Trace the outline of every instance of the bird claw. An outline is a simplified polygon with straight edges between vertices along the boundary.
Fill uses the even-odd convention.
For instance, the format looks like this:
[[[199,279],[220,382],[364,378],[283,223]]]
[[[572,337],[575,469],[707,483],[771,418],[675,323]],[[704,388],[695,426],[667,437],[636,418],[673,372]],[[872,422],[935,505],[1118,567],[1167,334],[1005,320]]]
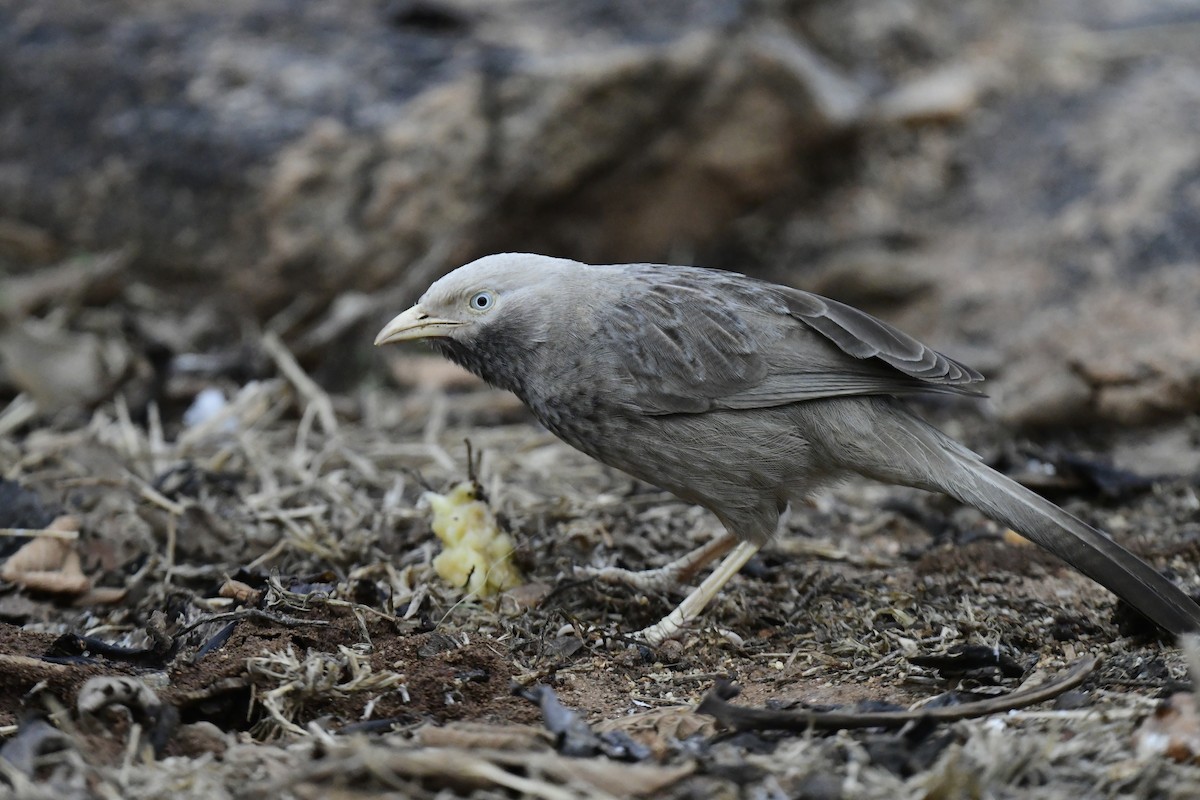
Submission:
[[[677,636],[683,631],[685,622],[674,619],[674,612],[653,625],[647,627],[638,632],[635,637],[651,648],[657,647],[664,642]]]
[[[645,592],[653,592],[662,591],[678,584],[680,570],[669,566],[648,570],[631,570],[615,567],[575,567],[576,574],[586,578],[594,579],[606,584],[626,586]]]
[[[657,568],[638,571],[615,567],[576,567],[577,574],[611,585],[623,585],[645,592],[661,592],[689,580],[714,559],[725,554],[735,546],[737,539],[728,533],[677,559]]]

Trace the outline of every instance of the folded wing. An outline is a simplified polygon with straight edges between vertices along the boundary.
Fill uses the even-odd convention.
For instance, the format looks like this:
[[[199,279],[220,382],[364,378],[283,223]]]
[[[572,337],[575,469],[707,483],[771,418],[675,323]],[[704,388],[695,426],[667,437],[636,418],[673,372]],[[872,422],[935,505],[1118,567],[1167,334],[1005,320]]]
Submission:
[[[617,371],[622,377],[622,396],[643,414],[699,413],[714,409],[752,409],[838,396],[927,393],[979,394],[967,386],[983,379],[981,375],[866,313],[823,297],[719,271],[676,267],[640,266],[632,268],[631,289],[606,312],[598,335],[611,343],[604,351],[621,354]]]

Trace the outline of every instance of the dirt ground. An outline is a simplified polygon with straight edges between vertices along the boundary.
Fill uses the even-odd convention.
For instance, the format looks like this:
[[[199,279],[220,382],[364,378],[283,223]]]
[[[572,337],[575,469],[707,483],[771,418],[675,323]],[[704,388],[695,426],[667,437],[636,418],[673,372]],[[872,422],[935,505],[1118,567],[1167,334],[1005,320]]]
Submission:
[[[1190,687],[1184,653],[1117,608],[1113,596],[970,510],[925,493],[864,483],[841,487],[792,512],[790,532],[755,558],[684,638],[649,650],[626,637],[667,612],[683,591],[651,596],[577,576],[575,565],[657,566],[719,532],[713,517],[579,455],[530,422],[510,397],[490,390],[449,388],[429,362],[401,354],[396,365],[436,375],[417,388],[371,387],[332,398],[302,382],[274,379],[233,389],[223,415],[188,428],[175,417],[136,419],[119,402],[0,442],[6,528],[39,528],[63,512],[77,516],[85,592],[34,591],[9,575],[0,599],[0,708],[5,780],[19,796],[40,797],[710,797],[1190,797],[1200,785],[1200,766],[1139,748],[1138,728],[1171,693]],[[1031,444],[991,421],[985,404],[926,405],[924,412],[1001,467],[1113,534],[1195,592],[1200,531],[1195,477],[1130,470],[1130,442],[1081,435]],[[957,689],[960,703],[1052,677],[1089,655],[1100,661],[1082,685],[1047,703],[968,721],[837,733],[730,731],[693,709],[721,678],[740,685],[739,706],[854,710],[902,709]],[[495,599],[477,600],[440,581],[430,565],[437,546],[421,494],[466,478],[468,439],[489,504],[514,538],[525,584]],[[547,731],[539,707],[513,691],[541,684],[590,725],[589,752],[572,753],[570,735]],[[979,645],[965,674],[920,660]],[[1176,448],[1197,435],[1186,425],[1138,435]],[[106,676],[133,677],[124,684],[87,683]]]
[[[1098,586],[971,510],[938,496],[855,481],[793,509],[788,531],[749,563],[681,639],[648,649],[631,636],[675,607],[688,589],[648,593],[594,581],[580,567],[656,568],[721,533],[713,516],[585,458],[540,429],[512,396],[484,389],[420,350],[371,349],[371,336],[435,276],[486,251],[533,250],[590,260],[666,260],[740,269],[856,304],[988,373],[994,401],[928,400],[918,410],[996,466],[1120,540],[1193,595],[1200,593],[1200,138],[1200,78],[1194,10],[1174,0],[1040,3],[855,1],[850,3],[622,2],[171,3],[25,3],[0,13],[0,440],[0,798],[700,798],[704,799],[1200,798],[1200,717],[1193,697],[1200,644],[1163,639]],[[481,598],[441,580],[427,491],[442,492],[473,475],[512,542],[521,585]],[[793,720],[793,730],[770,730],[746,708]]]

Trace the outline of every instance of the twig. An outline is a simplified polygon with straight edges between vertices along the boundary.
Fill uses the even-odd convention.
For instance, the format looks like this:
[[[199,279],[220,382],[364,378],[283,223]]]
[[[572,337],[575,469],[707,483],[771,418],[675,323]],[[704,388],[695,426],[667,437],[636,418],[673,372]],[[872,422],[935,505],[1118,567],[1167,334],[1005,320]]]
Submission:
[[[315,606],[324,605],[324,606],[350,609],[354,614],[366,613],[391,623],[399,627],[401,620],[394,615],[367,605],[330,597],[314,596],[311,603]]]
[[[262,343],[264,348],[274,361],[278,369],[304,399],[315,408],[317,416],[325,433],[330,436],[336,434],[338,428],[332,402],[327,393],[310,378],[303,370],[277,334],[268,330],[263,336]]]
[[[298,471],[305,473],[312,462],[311,449],[308,445],[308,440],[316,414],[317,407],[310,403],[305,406],[297,429],[292,454],[293,463]]]
[[[281,521],[285,519],[296,519],[320,517],[328,513],[330,507],[326,504],[312,504],[303,507],[287,508],[268,508],[256,513],[257,519],[264,521]]]
[[[186,513],[186,509],[183,505],[168,498],[149,485],[142,482],[141,479],[131,475],[138,484],[138,492],[142,498],[176,516],[182,516]]]
[[[8,674],[14,674],[35,675],[48,673],[57,675],[71,673],[71,666],[28,656],[0,653],[0,670]]]
[[[39,412],[39,407],[36,401],[26,393],[20,393],[0,413],[0,436],[5,436],[36,417]]]
[[[287,627],[318,626],[329,626],[331,622],[324,620],[306,619],[276,614],[258,609],[249,608],[214,615],[200,619],[179,630],[175,635],[180,636],[187,634],[203,625],[216,622],[224,622],[249,618],[259,620],[263,620]]]
[[[246,568],[252,571],[259,569],[264,564],[266,564],[286,551],[290,544],[289,540],[285,538],[280,538],[272,547],[249,563]]]
[[[1051,699],[1083,682],[1095,668],[1098,659],[1088,656],[1075,662],[1065,673],[1043,685],[1029,690],[1013,692],[1004,696],[948,707],[890,712],[853,712],[777,711],[761,708],[748,708],[736,706],[726,701],[737,695],[737,689],[723,680],[703,698],[696,711],[715,717],[725,726],[735,731],[754,730],[783,730],[794,731],[875,728],[896,728],[916,721],[948,722],[990,715],[1025,707]]]
[[[161,475],[167,468],[167,450],[161,421],[161,417],[157,402],[151,400],[147,407],[147,420],[148,444],[151,463],[151,471],[153,475]]]
[[[11,537],[39,537],[60,539],[67,540],[77,540],[80,535],[79,530],[59,530],[52,528],[29,529],[23,528],[0,528],[0,537],[10,536]]]
[[[345,461],[369,482],[378,485],[382,483],[382,477],[374,465],[370,461],[360,454],[343,445],[339,445],[337,452],[342,456]]]
[[[114,400],[114,408],[116,415],[117,426],[125,450],[131,461],[137,462],[143,461],[147,448],[143,447],[143,440],[131,417],[126,400],[123,394],[117,394]],[[152,464],[146,463],[145,467],[152,468]]]

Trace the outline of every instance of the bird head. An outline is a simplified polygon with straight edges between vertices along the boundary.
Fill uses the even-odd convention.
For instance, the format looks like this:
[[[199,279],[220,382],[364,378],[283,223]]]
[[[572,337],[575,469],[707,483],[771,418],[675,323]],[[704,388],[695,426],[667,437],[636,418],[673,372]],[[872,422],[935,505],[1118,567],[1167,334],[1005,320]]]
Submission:
[[[538,290],[558,278],[554,273],[570,274],[582,266],[572,261],[531,254],[506,253],[484,257],[456,269],[432,284],[415,304],[385,325],[374,341],[375,345],[416,340],[449,340],[460,345],[471,342],[487,329],[496,327],[499,321],[534,323],[537,310],[545,303],[537,301]]]
[[[593,298],[597,294],[590,287],[589,268],[574,261],[529,254],[500,254],[485,257],[458,268],[432,284],[416,304],[387,323],[375,339],[375,345],[423,339],[448,358],[496,386],[513,391],[524,398],[525,378],[538,372],[537,361],[543,354],[541,345],[550,340],[576,335],[575,331],[562,332],[564,312],[570,314],[572,305],[559,303],[565,295]]]

